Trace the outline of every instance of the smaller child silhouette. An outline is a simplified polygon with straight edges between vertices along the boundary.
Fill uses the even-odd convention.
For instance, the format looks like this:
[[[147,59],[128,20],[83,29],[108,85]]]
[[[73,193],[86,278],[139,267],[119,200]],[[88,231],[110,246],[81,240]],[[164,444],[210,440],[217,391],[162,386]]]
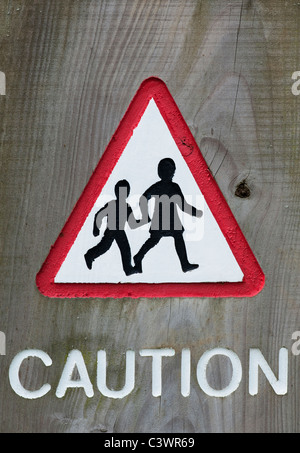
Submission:
[[[126,201],[130,192],[130,186],[127,180],[120,180],[115,186],[115,191],[116,199],[109,202],[97,212],[94,219],[93,233],[94,237],[99,235],[102,221],[107,216],[107,227],[99,244],[88,250],[84,256],[88,269],[92,268],[93,261],[98,257],[106,253],[110,248],[113,242],[116,241],[121,254],[123,269],[127,276],[135,273],[136,269],[131,265],[131,249],[124,229],[127,222],[131,228],[137,228],[139,226],[139,220],[135,219],[131,208]]]

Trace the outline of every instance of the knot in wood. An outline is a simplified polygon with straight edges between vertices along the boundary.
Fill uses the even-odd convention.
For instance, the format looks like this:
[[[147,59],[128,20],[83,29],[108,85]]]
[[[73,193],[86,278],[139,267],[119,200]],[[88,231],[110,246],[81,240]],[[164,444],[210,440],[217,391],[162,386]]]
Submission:
[[[243,180],[236,186],[235,195],[236,196],[242,198],[246,198],[250,197],[251,193],[246,181],[247,180]]]

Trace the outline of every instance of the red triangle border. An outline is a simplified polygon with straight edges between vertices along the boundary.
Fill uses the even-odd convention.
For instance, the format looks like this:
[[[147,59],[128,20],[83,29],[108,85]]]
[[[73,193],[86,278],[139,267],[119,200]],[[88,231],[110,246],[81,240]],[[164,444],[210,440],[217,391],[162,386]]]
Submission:
[[[154,76],[145,80],[139,88],[85,188],[51,250],[36,278],[37,287],[43,295],[55,298],[138,298],[145,297],[150,298],[173,297],[212,297],[216,298],[233,297],[252,297],[261,291],[265,282],[265,276],[216,182],[211,174],[199,148],[167,87],[163,81]],[[205,199],[244,275],[243,282],[191,283],[160,283],[156,284],[136,283],[55,283],[54,279],[92,208],[140,120],[149,102],[153,98],[155,102]]]

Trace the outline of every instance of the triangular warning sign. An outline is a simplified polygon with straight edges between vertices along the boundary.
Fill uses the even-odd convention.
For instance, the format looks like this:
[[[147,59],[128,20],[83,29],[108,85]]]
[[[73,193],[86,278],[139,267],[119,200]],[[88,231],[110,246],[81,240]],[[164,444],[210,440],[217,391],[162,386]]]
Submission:
[[[247,297],[256,295],[264,286],[264,275],[221,192],[212,176],[202,155],[191,133],[165,84],[157,78],[151,78],[144,81],[137,92],[86,187],[37,276],[37,286],[44,295],[51,297],[135,297]]]

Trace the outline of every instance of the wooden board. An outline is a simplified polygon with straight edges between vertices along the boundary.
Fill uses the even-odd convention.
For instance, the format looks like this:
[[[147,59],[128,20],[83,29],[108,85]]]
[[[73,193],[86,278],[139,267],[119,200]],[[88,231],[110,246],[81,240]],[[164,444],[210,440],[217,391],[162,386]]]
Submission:
[[[292,354],[292,332],[300,330],[298,283],[299,269],[299,98],[292,93],[292,73],[300,69],[299,37],[300,31],[300,5],[292,0],[238,0],[234,1],[212,0],[127,0],[70,0],[45,2],[40,0],[2,0],[0,8],[0,70],[6,74],[6,95],[0,97],[1,127],[1,202],[0,207],[1,277],[0,330],[6,334],[6,356],[0,356],[0,432],[198,432],[299,432],[299,357]],[[213,174],[266,276],[265,289],[254,298],[236,299],[70,299],[50,299],[41,295],[35,286],[35,277],[141,82],[152,75],[160,77],[167,85],[192,132]],[[240,387],[227,398],[208,397],[198,386],[195,370],[198,360],[205,351],[217,347],[229,348],[237,354],[244,369]],[[257,396],[248,395],[249,348],[259,348],[276,374],[278,370],[278,354],[281,347],[289,349],[289,386],[287,395],[277,395],[262,375]],[[102,396],[96,388],[96,356],[99,349],[106,350],[108,361],[107,382],[111,388],[121,388],[124,382],[125,351],[136,350],[136,383],[134,391],[125,398],[117,400]],[[81,350],[95,391],[94,397],[88,399],[82,389],[69,389],[64,398],[57,398],[55,393],[69,350]],[[27,349],[42,349],[53,359],[53,365],[47,368],[37,359],[28,359],[21,367],[21,381],[27,389],[36,389],[48,381],[53,388],[42,399],[26,400],[12,390],[8,378],[10,363],[18,352]],[[146,348],[173,348],[176,356],[163,359],[162,397],[153,397],[151,391],[151,359],[139,356],[139,351]],[[183,397],[180,392],[180,356],[182,348],[190,348],[192,356],[191,396]],[[211,363],[207,376],[214,387],[221,388],[230,378],[231,369],[227,359]]]

